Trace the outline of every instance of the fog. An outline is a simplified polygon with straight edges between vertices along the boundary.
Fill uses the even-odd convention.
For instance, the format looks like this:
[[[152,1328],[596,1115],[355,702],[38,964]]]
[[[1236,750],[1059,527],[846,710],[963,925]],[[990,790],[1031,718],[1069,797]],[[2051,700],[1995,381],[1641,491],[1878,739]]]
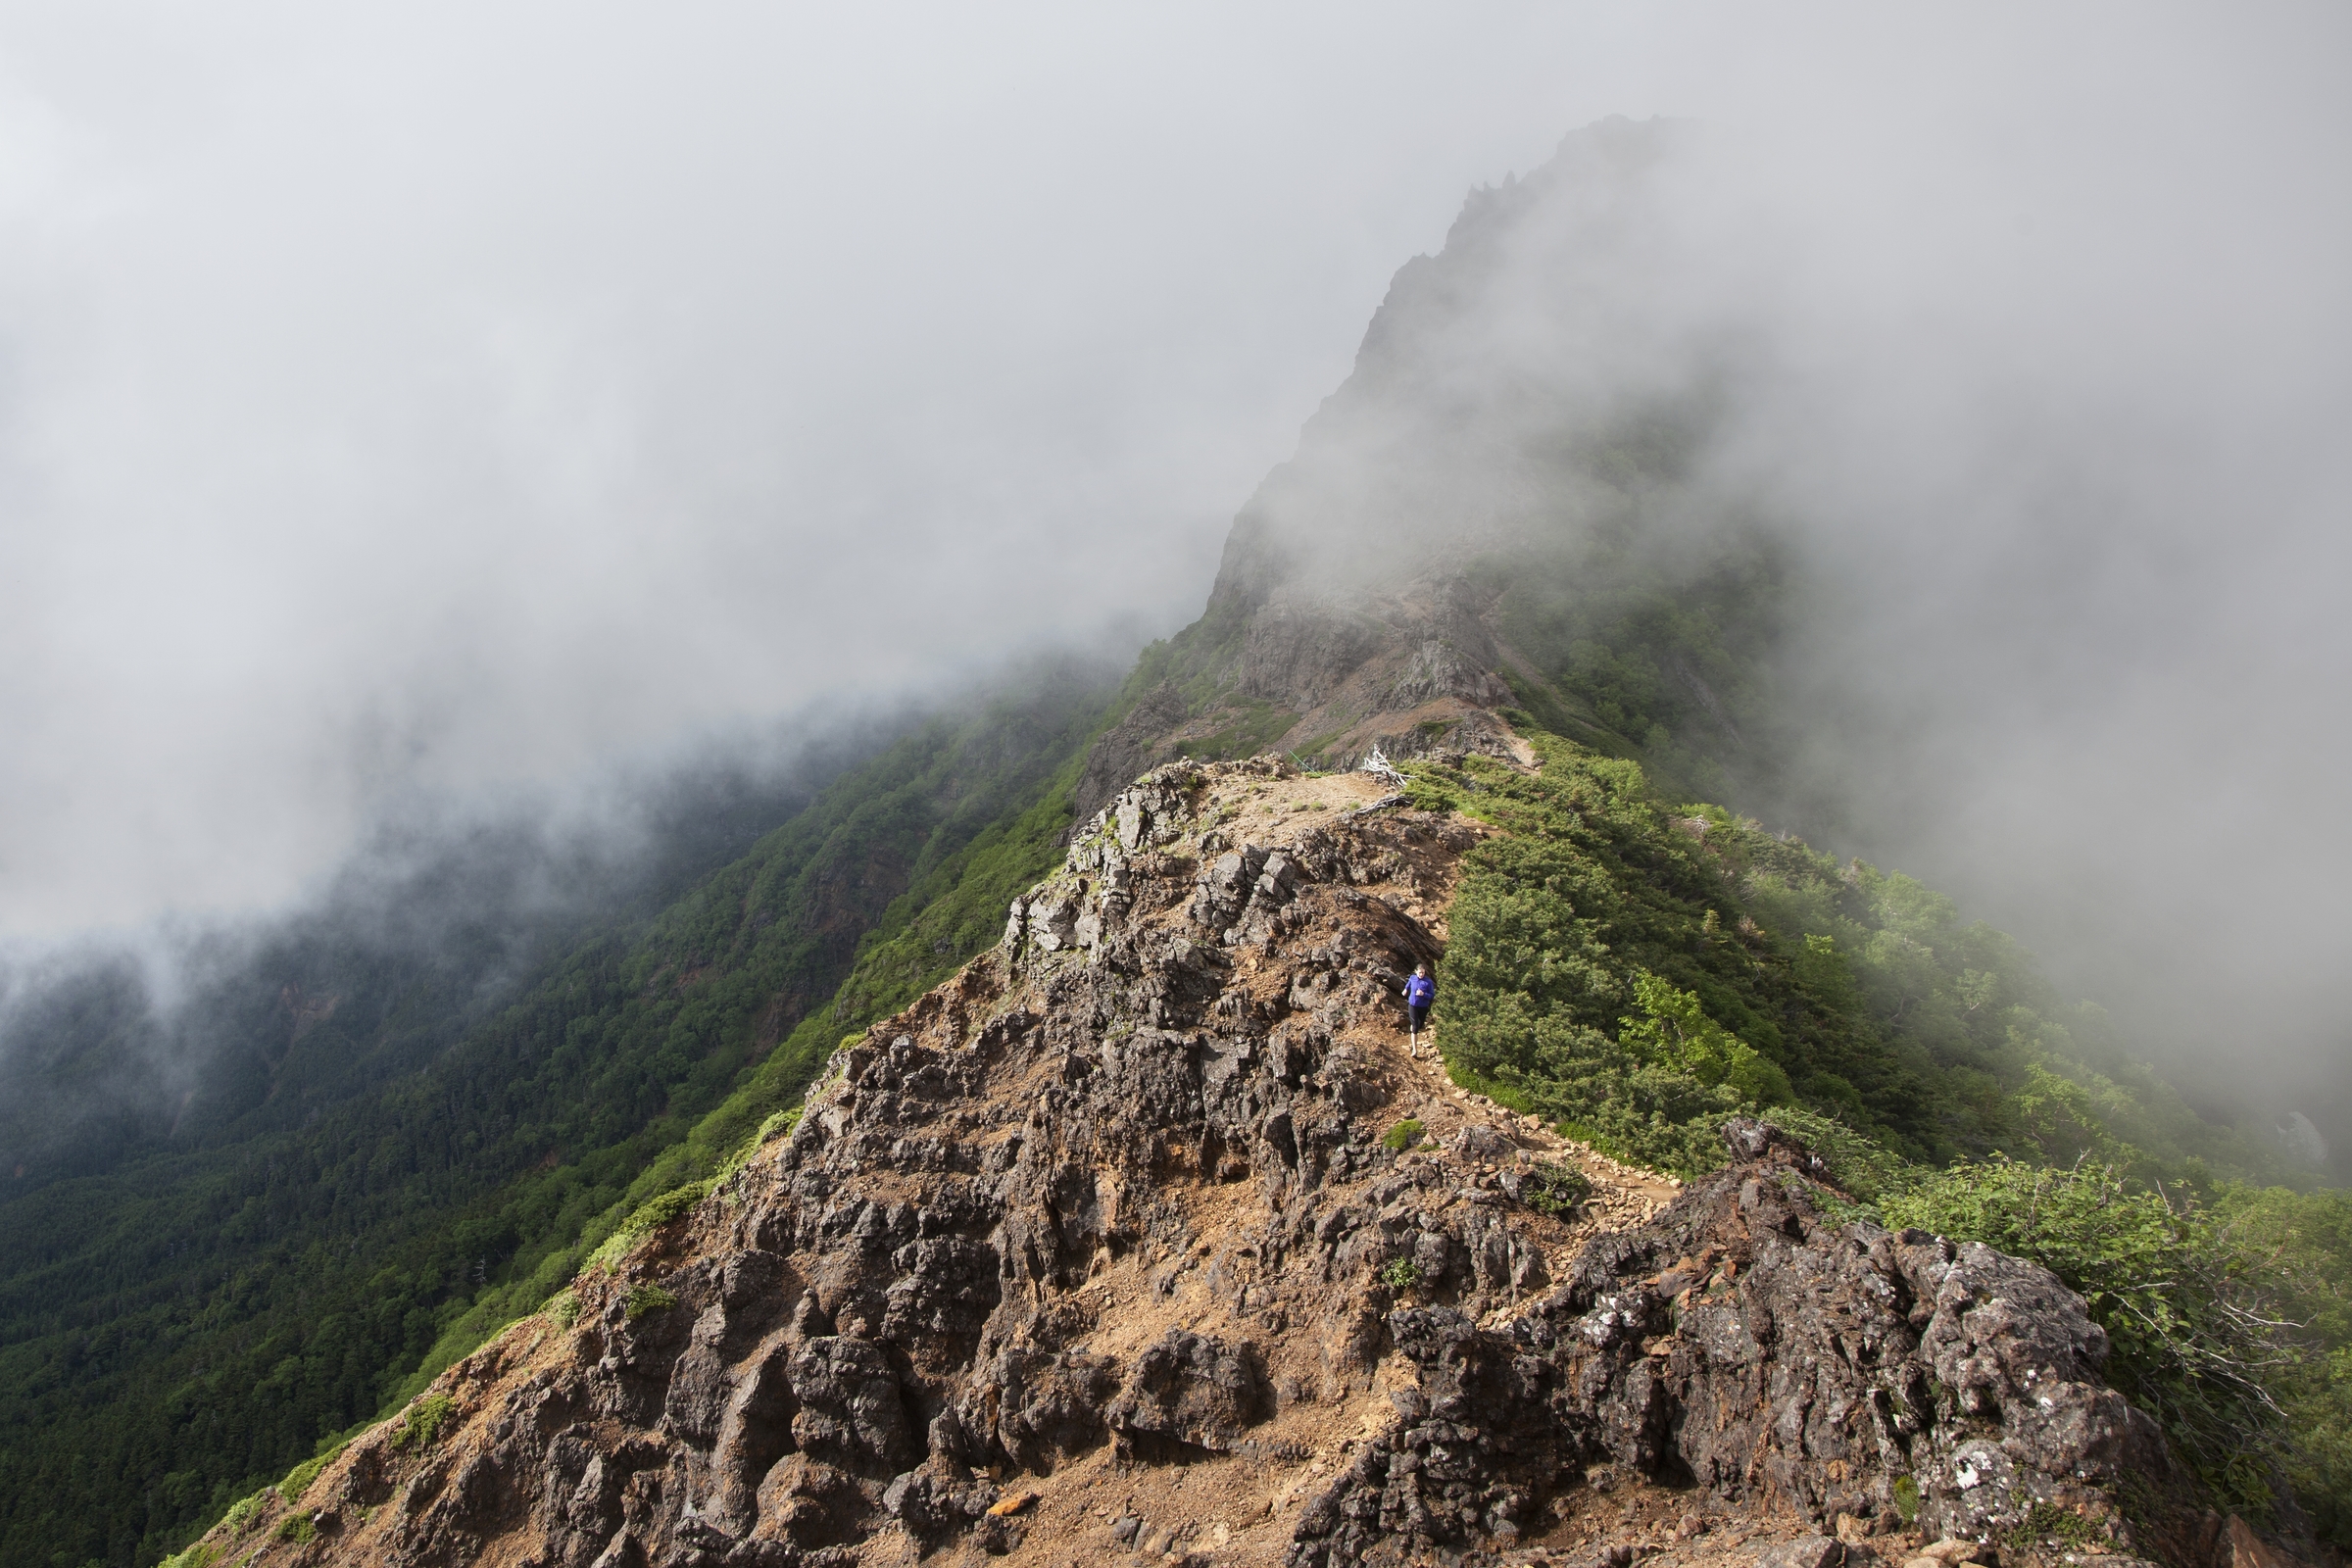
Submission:
[[[2341,1053],[2344,852],[2328,830],[2342,784],[2352,236],[2352,25],[2337,9],[1717,7],[908,8],[848,18],[763,7],[416,6],[371,19],[300,7],[12,6],[0,17],[0,930],[22,940],[280,907],[418,800],[482,801],[652,767],[821,700],[843,711],[948,688],[1004,657],[1055,646],[1129,647],[1197,613],[1228,520],[1348,368],[1398,263],[1440,245],[1466,190],[1543,163],[1563,132],[1612,114],[1700,121],[1715,151],[1663,188],[1649,328],[1740,351],[1757,369],[1716,472],[1797,527],[1824,570],[1824,607],[1783,673],[1813,725],[1806,762],[1841,847],[1922,874],[2049,954],[2065,979],[2167,1032],[2167,1051],[2315,1072]],[[1601,354],[1590,363],[1640,379],[1676,368]]]

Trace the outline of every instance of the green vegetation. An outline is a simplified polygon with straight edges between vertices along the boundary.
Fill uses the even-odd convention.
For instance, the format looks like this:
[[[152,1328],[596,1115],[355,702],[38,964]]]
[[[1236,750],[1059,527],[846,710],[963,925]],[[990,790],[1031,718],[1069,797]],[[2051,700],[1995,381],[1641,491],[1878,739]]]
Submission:
[[[1563,1220],[1572,1217],[1576,1210],[1592,1194],[1592,1183],[1582,1173],[1569,1167],[1548,1163],[1538,1163],[1522,1186],[1521,1200],[1532,1209]]]
[[[677,1297],[653,1284],[641,1283],[631,1287],[624,1299],[624,1315],[631,1323],[650,1313],[665,1310],[677,1304]]]
[[[645,1201],[613,1230],[581,1264],[582,1272],[610,1269],[651,1232],[691,1211],[711,1191],[712,1180],[705,1179],[683,1184]]]
[[[318,1533],[310,1515],[299,1513],[290,1513],[281,1518],[273,1533],[273,1539],[280,1542],[304,1544],[313,1541]]]
[[[1620,1018],[1619,1045],[1649,1064],[1685,1075],[1709,1088],[1728,1089],[1743,1104],[1770,1106],[1789,1103],[1795,1099],[1786,1072],[1706,1016],[1697,995],[1680,990],[1655,975],[1637,971],[1631,979],[1641,1016]]]
[[[578,939],[493,1010],[466,1014],[478,983],[368,969],[356,949],[301,975],[307,992],[345,998],[332,1016],[257,1065],[251,1118],[0,1202],[12,1253],[0,1286],[0,1560],[152,1564],[327,1440],[406,1402],[505,1323],[538,1310],[651,1201],[710,1179],[757,1135],[774,1131],[844,1034],[896,1009],[999,938],[1006,904],[1055,859],[1085,744],[1111,715],[1101,689],[1063,683],[923,726],[857,768],[663,910]],[[253,1002],[253,1032],[284,1034],[275,975]]]
[[[1836,1129],[1904,1162],[1942,1162],[2007,1149],[2060,1162],[2118,1138],[2159,1159],[2203,1158],[2217,1168],[2259,1169],[2261,1152],[2233,1131],[2203,1123],[2157,1078],[2132,1063],[2094,1009],[2067,1006],[2006,936],[1960,920],[1950,902],[1907,877],[1831,858],[1712,807],[1668,807],[1653,796],[1642,766],[1536,733],[1544,771],[1532,777],[1484,759],[1407,768],[1415,803],[1474,814],[1504,829],[1469,854],[1449,920],[1452,943],[1442,969],[1443,1050],[1459,1081],[1562,1121],[1608,1152],[1687,1175],[1720,1163],[1719,1123],[1740,1108],[1786,1107],[1793,1130]]]
[[[395,1449],[420,1452],[431,1446],[454,1410],[455,1402],[452,1396],[436,1393],[421,1396],[411,1404],[389,1440]]]
[[[2117,1041],[2096,1009],[2067,1005],[1998,931],[1961,922],[1949,902],[1906,877],[1830,858],[1714,807],[1665,805],[1638,762],[1535,732],[1543,771],[1533,778],[1483,759],[1406,768],[1415,803],[1472,814],[1502,828],[1466,857],[1441,973],[1441,1045],[1456,1082],[1545,1116],[1610,1154],[1691,1177],[1723,1163],[1720,1124],[1731,1114],[1764,1114],[1811,1144],[1860,1211],[2038,1259],[2083,1296],[2114,1346],[2110,1379],[2158,1419],[2218,1498],[2257,1519],[2272,1514],[2283,1480],[2334,1540],[2351,1543],[2352,1439],[2352,1196],[2253,1185],[2274,1173],[2261,1145],[2198,1118]]]
[[[1928,1173],[1879,1205],[1886,1223],[1973,1239],[2041,1262],[2083,1296],[2113,1344],[2108,1380],[2165,1424],[2193,1465],[2219,1493],[2242,1503],[2267,1504],[2282,1412],[2269,1385],[2290,1357],[2276,1319],[2263,1312],[2251,1258],[2190,1194],[2129,1185],[2113,1166],[2089,1163],[2055,1170],[1997,1156]]]
[[[1397,1257],[1390,1261],[1379,1270],[1377,1277],[1381,1285],[1399,1294],[1410,1290],[1418,1284],[1422,1274],[1415,1262],[1410,1257]]]
[[[1400,1152],[1415,1146],[1425,1134],[1424,1124],[1418,1118],[1404,1118],[1391,1126],[1383,1136],[1382,1143],[1388,1150]]]
[[[232,1535],[244,1533],[267,1506],[270,1488],[266,1488],[232,1504],[223,1517],[223,1522]]]
[[[282,1500],[290,1507],[298,1504],[311,1486],[325,1467],[340,1454],[346,1445],[338,1441],[323,1451],[296,1466],[278,1485],[277,1490]]]

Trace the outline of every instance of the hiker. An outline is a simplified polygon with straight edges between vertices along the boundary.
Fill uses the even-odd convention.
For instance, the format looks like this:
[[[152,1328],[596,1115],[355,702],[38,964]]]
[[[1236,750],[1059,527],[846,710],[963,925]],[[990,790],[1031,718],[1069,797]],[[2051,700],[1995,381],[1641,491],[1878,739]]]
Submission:
[[[1414,974],[1406,981],[1402,994],[1408,1010],[1410,1044],[1417,1050],[1417,1032],[1424,1025],[1435,995],[1435,986],[1426,963],[1420,963],[1415,966]]]

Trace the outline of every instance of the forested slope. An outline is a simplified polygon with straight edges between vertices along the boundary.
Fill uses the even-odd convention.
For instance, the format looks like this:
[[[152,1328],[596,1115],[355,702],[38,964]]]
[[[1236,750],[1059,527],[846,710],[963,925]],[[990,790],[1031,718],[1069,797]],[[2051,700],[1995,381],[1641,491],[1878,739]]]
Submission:
[[[599,931],[559,957],[514,1001],[419,1063],[403,1027],[431,1001],[412,988],[380,1004],[369,1035],[343,1007],[266,1065],[284,1097],[346,1052],[399,1064],[378,1086],[285,1120],[266,1113],[0,1203],[10,1253],[0,1285],[0,1562],[151,1562],[243,1493],[308,1455],[323,1437],[367,1420],[488,1329],[544,1298],[630,1206],[632,1184],[662,1183],[711,1138],[729,1138],[795,1095],[844,1029],[995,938],[1004,907],[994,889],[1032,880],[1067,820],[1069,777],[1111,694],[1066,681],[926,726],[835,784],[790,821],[649,921]],[[984,919],[912,918],[965,882],[986,891]]]

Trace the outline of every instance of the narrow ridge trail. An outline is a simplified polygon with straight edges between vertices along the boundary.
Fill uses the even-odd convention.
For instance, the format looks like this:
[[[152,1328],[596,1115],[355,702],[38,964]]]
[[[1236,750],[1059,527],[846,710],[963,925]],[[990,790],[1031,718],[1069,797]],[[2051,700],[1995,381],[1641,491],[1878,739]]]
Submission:
[[[217,1563],[689,1568],[977,1561],[1271,1565],[1574,1560],[1594,1566],[1899,1561],[1942,1536],[1944,1560],[2034,1561],[2050,1519],[2070,1520],[2051,1562],[2161,1550],[2123,1504],[2167,1480],[2154,1427],[2097,1379],[2105,1338],[2051,1275],[1984,1249],[1840,1220],[1806,1152],[1767,1126],[1732,1124],[1733,1164],[1691,1187],[1609,1160],[1447,1081],[1431,1046],[1409,1053],[1397,992],[1413,963],[1438,959],[1460,859],[1492,828],[1408,808],[1370,774],[1310,776],[1267,760],[1159,767],[1111,801],[1050,878],[1013,905],[1003,943],[903,1013],[845,1044],[799,1122],[617,1259],[448,1371],[416,1405],[354,1442],[295,1495],[225,1520],[207,1540]]]

